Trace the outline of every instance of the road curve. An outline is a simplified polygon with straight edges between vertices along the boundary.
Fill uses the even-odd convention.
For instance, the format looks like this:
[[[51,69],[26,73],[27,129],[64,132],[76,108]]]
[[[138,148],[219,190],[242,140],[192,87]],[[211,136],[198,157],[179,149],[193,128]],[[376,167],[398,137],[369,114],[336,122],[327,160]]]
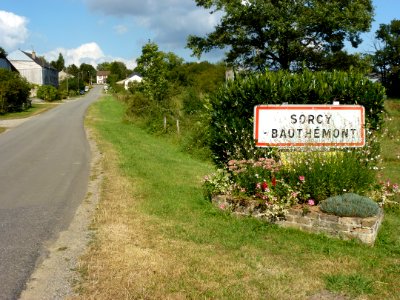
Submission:
[[[101,93],[101,86],[95,86],[88,94],[78,100],[69,101],[43,114],[31,118],[22,124],[0,135],[0,299],[17,299],[34,269],[37,262],[44,254],[45,244],[55,239],[59,232],[66,229],[77,208],[84,198],[86,193],[90,168],[90,150],[83,126],[85,112],[89,105],[98,99]]]

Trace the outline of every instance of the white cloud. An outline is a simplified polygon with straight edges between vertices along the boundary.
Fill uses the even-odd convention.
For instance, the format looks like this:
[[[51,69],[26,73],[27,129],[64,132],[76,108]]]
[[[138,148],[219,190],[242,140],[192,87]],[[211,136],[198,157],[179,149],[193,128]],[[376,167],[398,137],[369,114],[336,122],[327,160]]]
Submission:
[[[19,45],[24,43],[28,36],[28,31],[26,27],[27,23],[28,23],[28,19],[22,16],[19,16],[11,12],[0,10],[0,46],[6,49],[11,50],[15,49]]]
[[[87,43],[80,46],[72,49],[58,48],[44,54],[45,58],[49,61],[53,61],[57,60],[60,52],[64,58],[65,62],[65,66],[70,66],[68,65],[74,64],[79,67],[83,63],[90,64],[96,67],[99,63],[106,62],[119,61],[124,63],[129,69],[133,69],[136,65],[136,61],[134,59],[130,60],[105,55],[102,50],[96,42],[90,42],[92,43]]]
[[[197,7],[195,1],[185,0],[133,0],[129,1],[123,0],[84,0],[89,9],[103,13],[104,15],[131,18],[133,23],[150,31],[151,36],[147,37],[159,44],[161,49],[166,49],[169,51],[180,50],[186,48],[187,38],[190,34],[202,36],[212,31],[220,19],[221,14],[217,13],[211,14],[206,10],[200,7]]]

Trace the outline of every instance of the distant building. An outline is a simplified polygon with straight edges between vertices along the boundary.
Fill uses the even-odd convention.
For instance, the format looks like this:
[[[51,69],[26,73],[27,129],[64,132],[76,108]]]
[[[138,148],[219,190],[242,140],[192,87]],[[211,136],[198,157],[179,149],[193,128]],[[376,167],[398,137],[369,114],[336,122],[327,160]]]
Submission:
[[[97,84],[105,84],[107,83],[107,79],[110,74],[110,71],[97,71],[96,80]]]
[[[135,72],[133,73],[125,79],[117,82],[117,84],[123,84],[126,91],[129,87],[129,84],[132,82],[141,82],[142,80],[142,78],[140,74]]]
[[[51,85],[57,88],[59,83],[58,78],[58,71],[48,63],[46,62],[44,58],[37,56],[35,52],[30,53],[20,50],[12,53],[7,57],[11,63],[19,72],[22,76],[26,78],[28,82],[38,85]]]
[[[61,81],[67,79],[74,78],[74,76],[70,74],[65,72],[66,71],[60,71],[58,75],[59,81]]]

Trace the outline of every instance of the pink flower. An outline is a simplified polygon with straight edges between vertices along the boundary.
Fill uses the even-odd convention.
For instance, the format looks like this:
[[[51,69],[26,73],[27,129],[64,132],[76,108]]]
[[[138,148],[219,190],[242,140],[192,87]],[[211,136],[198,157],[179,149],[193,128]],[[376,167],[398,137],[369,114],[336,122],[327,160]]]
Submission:
[[[393,191],[397,192],[399,188],[399,185],[397,184],[393,184],[392,189],[393,187]]]
[[[305,180],[305,176],[299,176],[299,180],[302,182],[306,181]]]
[[[256,185],[256,189],[261,189],[261,183],[257,183]]]
[[[313,199],[309,199],[307,203],[308,203],[309,206],[314,206],[315,205],[315,201]]]
[[[226,205],[223,203],[219,205],[219,208],[223,210],[226,208]]]

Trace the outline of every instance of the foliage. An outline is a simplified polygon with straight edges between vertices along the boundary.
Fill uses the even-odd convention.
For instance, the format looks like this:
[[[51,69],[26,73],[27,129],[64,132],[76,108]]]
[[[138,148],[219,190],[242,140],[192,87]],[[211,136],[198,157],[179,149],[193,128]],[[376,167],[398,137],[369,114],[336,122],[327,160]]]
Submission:
[[[149,99],[154,100],[160,103],[165,102],[168,98],[170,85],[168,79],[168,72],[170,68],[179,63],[177,58],[173,55],[169,55],[159,50],[157,44],[150,42],[142,47],[142,55],[137,60],[137,66],[134,70],[142,75],[143,79],[142,83],[139,85],[140,89]]]
[[[1,46],[0,48],[0,58],[6,58],[7,57],[7,53]]]
[[[289,104],[330,104],[334,101],[340,101],[340,104],[359,104],[365,107],[367,125],[373,129],[378,128],[382,122],[385,90],[379,83],[373,83],[361,74],[340,72],[313,72],[306,70],[300,74],[292,74],[288,72],[281,71],[249,76],[239,76],[233,81],[229,82],[210,97],[210,148],[213,154],[213,158],[218,166],[225,165],[230,159],[250,159],[265,156],[265,150],[256,147],[253,138],[253,124],[254,106],[261,104],[281,104],[285,102]]]
[[[250,0],[242,1],[214,0],[196,0],[197,5],[212,10],[213,13],[220,12],[221,20],[213,32],[204,37],[188,36],[188,47],[192,49],[194,55],[198,56],[215,48],[226,49],[227,53],[226,61],[239,66],[261,70],[266,68],[283,69],[296,69],[304,64],[311,68],[323,64],[325,57],[341,51],[344,47],[344,42],[349,41],[354,48],[361,43],[360,33],[368,31],[372,22],[373,8],[371,0],[356,0],[350,1],[334,0],[328,2],[324,0],[305,0],[295,1],[289,0],[275,1],[271,0],[265,1]]]
[[[211,93],[217,89],[225,80],[225,74],[226,66],[221,63],[213,64],[205,61],[198,63],[192,62],[184,63],[171,70],[170,75],[171,80],[173,80],[178,84],[183,87],[190,87],[193,91],[200,96],[200,94],[207,94]]]
[[[39,86],[37,92],[37,97],[46,101],[50,101],[59,100],[60,98],[60,96],[57,89],[53,86],[49,85],[42,85],[44,86]]]
[[[30,86],[26,79],[22,78],[19,73],[14,72],[4,69],[0,68],[0,114],[11,112],[20,111],[30,107],[31,101],[29,100]]]
[[[226,171],[222,170],[223,169],[219,169],[213,173],[204,177],[203,189],[206,199],[211,200],[214,195],[222,194],[226,194],[230,192],[232,187],[232,184]]]
[[[94,80],[95,82],[96,74],[96,69],[90,64],[82,63],[80,66],[79,70],[80,76],[80,81],[81,81],[87,85],[89,85]]]
[[[400,92],[398,88],[400,84],[400,20],[393,19],[390,24],[381,24],[379,28],[376,32],[376,38],[383,44],[382,48],[377,50],[375,54],[375,65],[380,72],[383,83],[387,89],[389,95],[398,97],[400,96]]]
[[[361,217],[363,218],[375,216],[379,213],[379,205],[368,197],[361,196],[357,194],[351,193],[347,193],[331,197],[330,197],[320,203],[321,210],[327,213],[332,214],[343,217]]]
[[[366,146],[362,148],[336,149],[332,151],[315,151],[303,148],[303,152],[280,152],[281,159],[284,161],[285,177],[290,184],[295,185],[299,176],[303,176],[307,179],[303,182],[303,190],[318,202],[323,200],[331,196],[340,194],[344,192],[351,192],[363,194],[377,193],[377,202],[383,193],[377,191],[381,189],[375,186],[380,163],[380,150],[379,145],[371,133],[367,140]]]
[[[385,180],[387,181],[381,181],[376,184],[374,191],[373,190],[371,194],[370,192],[370,197],[380,204],[381,206],[390,207],[394,207],[399,208],[400,202],[395,200],[400,196],[400,191],[398,183],[394,183],[389,180]]]
[[[56,61],[51,61],[51,63],[50,63],[56,70],[60,72],[61,71],[65,68],[65,61],[63,56],[60,52],[58,58]]]
[[[160,134],[169,134],[174,140],[180,144],[181,149],[197,156],[209,159],[210,155],[208,146],[209,132],[208,134],[209,115],[206,109],[209,105],[207,95],[217,89],[225,81],[225,66],[221,64],[212,64],[207,62],[193,63],[184,63],[182,59],[171,53],[165,53],[159,50],[157,44],[149,43],[143,46],[142,55],[138,60],[138,67],[134,70],[139,73],[144,80],[140,83],[131,83],[128,94],[119,93],[118,97],[127,102],[127,118],[145,128],[150,132]]]
[[[265,205],[265,209],[278,207],[282,209],[298,204],[309,204],[314,205],[330,197],[343,193],[343,191],[360,193],[365,194],[374,193],[378,198],[382,198],[383,192],[375,187],[377,169],[371,166],[378,164],[366,155],[367,150],[360,152],[352,150],[332,152],[277,152],[273,155],[281,158],[262,158],[246,160],[232,160],[228,162],[225,172],[220,171],[219,175],[223,174],[226,176],[207,176],[204,185],[209,195],[219,194],[219,190],[212,192],[212,187],[218,185],[214,183],[230,182],[230,189],[226,189],[226,193],[235,197],[261,200]]]

